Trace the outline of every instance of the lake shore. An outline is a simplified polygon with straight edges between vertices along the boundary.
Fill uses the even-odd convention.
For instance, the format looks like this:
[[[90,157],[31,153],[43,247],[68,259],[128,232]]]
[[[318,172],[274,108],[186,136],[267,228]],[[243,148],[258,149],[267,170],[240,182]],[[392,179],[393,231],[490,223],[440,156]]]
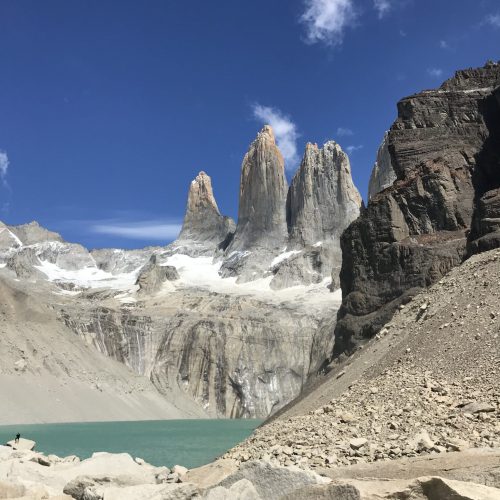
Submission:
[[[16,450],[6,446],[0,446],[0,498],[10,498],[60,500],[156,500],[165,499],[188,500],[298,500],[306,498],[334,498],[338,500],[349,500],[355,498],[361,500],[398,498],[406,492],[413,491],[415,499],[448,498],[480,500],[495,500],[499,498],[500,475],[498,469],[500,450],[475,449],[434,457],[419,457],[419,463],[399,460],[392,461],[391,474],[387,475],[387,464],[365,464],[361,470],[358,466],[338,467],[332,477],[322,476],[310,470],[302,470],[297,467],[284,467],[270,461],[254,461],[239,465],[233,460],[218,460],[205,466],[190,470],[178,465],[171,468],[154,466],[139,458],[134,458],[128,454],[95,453],[92,457],[82,460],[75,456],[61,457],[43,454],[27,449]]]

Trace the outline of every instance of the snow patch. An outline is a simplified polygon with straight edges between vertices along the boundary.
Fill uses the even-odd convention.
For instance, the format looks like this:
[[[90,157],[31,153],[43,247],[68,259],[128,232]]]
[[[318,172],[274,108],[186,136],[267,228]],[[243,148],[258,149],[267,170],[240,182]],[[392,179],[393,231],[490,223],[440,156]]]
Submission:
[[[7,228],[4,228],[0,229],[0,234],[4,233],[6,230],[6,234],[12,239],[13,239],[17,246],[22,247],[23,245],[22,241],[11,231]]]
[[[63,269],[56,265],[48,261],[41,261],[40,265],[34,267],[46,275],[49,281],[53,281],[58,280],[73,283],[82,287],[91,288],[102,288],[104,287],[116,289],[128,289],[134,286],[139,269],[129,273],[124,273],[113,275],[96,267],[86,267],[76,270],[69,270]]]
[[[270,266],[271,268],[275,266],[279,263],[287,259],[293,255],[297,254],[302,252],[299,250],[292,250],[290,251],[281,253],[276,257],[272,261]]]

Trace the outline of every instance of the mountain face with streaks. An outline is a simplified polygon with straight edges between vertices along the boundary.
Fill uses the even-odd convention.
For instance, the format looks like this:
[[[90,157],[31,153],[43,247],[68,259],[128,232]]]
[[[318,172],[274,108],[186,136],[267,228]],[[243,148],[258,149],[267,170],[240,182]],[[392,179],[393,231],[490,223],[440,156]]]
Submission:
[[[177,240],[167,246],[135,250],[101,249],[91,251],[33,223],[22,226],[0,225],[0,282],[13,297],[24,297],[63,338],[75,338],[75,349],[66,341],[64,352],[52,351],[52,365],[64,367],[71,383],[86,383],[87,376],[68,367],[68,360],[83,356],[78,349],[91,349],[92,356],[100,356],[102,377],[91,386],[92,401],[100,399],[104,380],[109,388],[119,365],[124,383],[124,393],[141,400],[144,411],[139,418],[161,418],[160,412],[167,416],[265,417],[281,408],[299,394],[307,381],[320,370],[333,347],[333,330],[341,295],[330,292],[332,269],[335,276],[340,265],[339,235],[358,214],[361,200],[352,182],[348,158],[337,143],[329,142],[322,148],[308,144],[301,166],[288,189],[282,155],[276,145],[272,129],[266,125],[252,143],[242,163],[238,224],[220,213],[208,174],[201,171],[190,184],[182,229]],[[25,347],[30,341],[30,326],[14,313],[10,323],[11,348],[1,365],[21,381],[40,375],[51,380],[57,373],[43,361],[47,354],[39,346],[32,352]],[[74,403],[62,389],[55,391],[75,420]],[[41,404],[38,408],[39,417],[51,421],[50,408]],[[92,417],[90,409],[85,419],[106,419],[105,414]],[[121,400],[116,402],[116,408],[125,408]],[[144,385],[137,385],[137,377],[144,379]],[[143,397],[155,404],[146,405]],[[6,327],[0,323],[0,335]]]
[[[187,203],[182,229],[176,242],[177,247],[182,246],[185,251],[191,254],[211,254],[216,249],[225,245],[226,241],[235,233],[235,223],[230,217],[222,216],[219,211],[213,192],[211,178],[202,170],[190,184]]]

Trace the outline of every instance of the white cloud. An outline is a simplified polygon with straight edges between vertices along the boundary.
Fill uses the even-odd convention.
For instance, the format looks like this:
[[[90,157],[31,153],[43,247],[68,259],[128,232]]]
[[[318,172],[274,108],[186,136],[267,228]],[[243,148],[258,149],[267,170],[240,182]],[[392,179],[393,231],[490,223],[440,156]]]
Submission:
[[[343,127],[338,127],[337,130],[337,134],[339,137],[343,137],[350,136],[354,135],[354,133],[351,129]]]
[[[363,149],[364,146],[362,145],[350,145],[345,148],[348,154],[350,155],[355,152],[359,150]]]
[[[495,13],[497,14],[491,14],[486,17],[486,23],[489,24],[494,27],[500,28],[500,13]]]
[[[107,220],[105,221],[95,221],[90,224],[90,231],[94,233],[102,234],[121,237],[129,239],[164,241],[172,240],[178,237],[181,228],[181,224],[176,222],[155,220],[135,221],[129,221]]]
[[[378,18],[381,19],[391,10],[392,6],[391,1],[389,0],[374,0],[374,7],[378,14]]]
[[[6,152],[1,150],[0,151],[0,179],[5,185],[9,164],[9,160]]]
[[[443,40],[440,40],[439,43],[439,47],[442,49],[448,49],[450,47],[447,41]]]
[[[285,115],[279,110],[273,107],[263,106],[259,104],[253,104],[253,111],[254,117],[265,124],[269,124],[273,129],[277,144],[285,160],[285,167],[290,170],[295,168],[299,161],[297,153],[297,139],[299,135],[296,126],[289,117]]]
[[[427,72],[431,77],[436,78],[441,78],[443,75],[443,70],[440,68],[429,68],[428,67]]]
[[[337,45],[342,43],[345,30],[355,24],[357,18],[357,14],[353,0],[305,0],[305,10],[300,19],[304,24],[306,28],[307,42],[312,43],[322,42],[328,45]]]

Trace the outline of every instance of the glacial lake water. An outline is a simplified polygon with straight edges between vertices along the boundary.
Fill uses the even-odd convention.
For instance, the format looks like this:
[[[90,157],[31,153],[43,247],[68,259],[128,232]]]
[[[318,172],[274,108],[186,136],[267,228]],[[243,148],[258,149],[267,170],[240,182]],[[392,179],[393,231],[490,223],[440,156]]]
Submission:
[[[118,422],[74,423],[0,426],[0,443],[2,444],[14,438],[16,433],[20,433],[22,437],[36,441],[36,450],[48,454],[55,454],[59,456],[77,455],[81,458],[87,458],[97,451],[104,451],[116,453],[127,452],[133,457],[140,457],[152,464],[160,466],[165,465],[170,467],[177,464],[192,468],[207,464],[235,445],[247,438],[262,420],[235,419],[229,420],[194,420],[182,420]]]

